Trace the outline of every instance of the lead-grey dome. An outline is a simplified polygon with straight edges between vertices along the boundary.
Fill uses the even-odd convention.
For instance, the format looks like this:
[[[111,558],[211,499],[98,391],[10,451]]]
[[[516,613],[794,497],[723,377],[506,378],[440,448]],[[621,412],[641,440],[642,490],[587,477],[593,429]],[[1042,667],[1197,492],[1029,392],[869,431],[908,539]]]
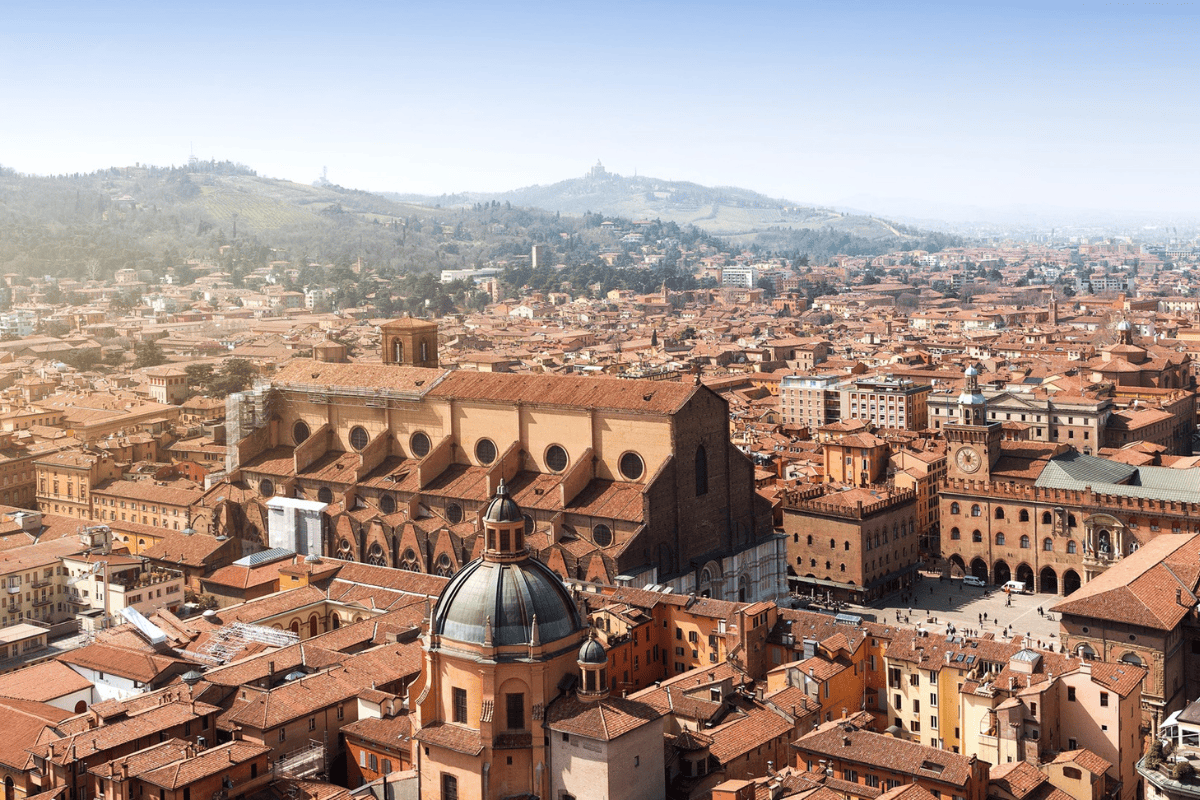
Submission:
[[[602,665],[607,663],[607,658],[603,647],[594,639],[590,638],[581,645],[578,655],[577,661],[582,664],[589,664]]]
[[[523,514],[519,506],[510,496],[504,480],[502,479],[492,499],[486,509],[483,518],[485,523],[506,523],[523,522]]]
[[[480,645],[485,643],[487,622],[490,617],[492,643],[495,647],[531,644],[533,620],[536,615],[539,642],[544,644],[565,638],[581,630],[583,626],[574,602],[562,582],[547,566],[532,557],[517,562],[505,563],[477,559],[464,566],[445,587],[432,614],[431,633],[451,640]]]

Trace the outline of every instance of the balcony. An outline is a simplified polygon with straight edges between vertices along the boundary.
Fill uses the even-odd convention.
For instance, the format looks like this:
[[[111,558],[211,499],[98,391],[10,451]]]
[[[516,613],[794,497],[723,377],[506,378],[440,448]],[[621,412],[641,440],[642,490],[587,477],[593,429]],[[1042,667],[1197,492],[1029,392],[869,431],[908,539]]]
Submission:
[[[30,587],[36,589],[50,586],[53,581],[52,577],[42,577],[35,580],[29,584]]]
[[[54,596],[45,596],[47,597],[35,598],[32,603],[35,608],[42,607],[49,605],[53,605],[54,601]]]

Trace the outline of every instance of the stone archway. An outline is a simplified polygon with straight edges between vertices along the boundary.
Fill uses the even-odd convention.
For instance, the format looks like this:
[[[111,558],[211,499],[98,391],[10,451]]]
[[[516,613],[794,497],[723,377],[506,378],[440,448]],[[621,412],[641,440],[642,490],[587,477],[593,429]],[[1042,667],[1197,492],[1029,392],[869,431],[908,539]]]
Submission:
[[[996,585],[1003,585],[1012,579],[1011,570],[1005,561],[998,559],[993,568],[993,583]]]
[[[1073,570],[1069,570],[1062,575],[1063,593],[1064,596],[1068,596],[1081,587],[1081,577]]]
[[[1058,578],[1054,569],[1048,566],[1042,569],[1039,576],[1039,582],[1038,591],[1041,593],[1054,594],[1058,594]]]
[[[967,571],[965,563],[962,557],[958,554],[954,554],[949,559],[951,566],[951,576],[959,576],[967,574]]]
[[[974,558],[971,564],[971,574],[975,577],[985,582],[988,580],[988,568],[985,562],[979,558]]]
[[[1029,591],[1034,591],[1034,573],[1032,569],[1028,564],[1023,563],[1018,566],[1016,573],[1016,580],[1024,583]]]

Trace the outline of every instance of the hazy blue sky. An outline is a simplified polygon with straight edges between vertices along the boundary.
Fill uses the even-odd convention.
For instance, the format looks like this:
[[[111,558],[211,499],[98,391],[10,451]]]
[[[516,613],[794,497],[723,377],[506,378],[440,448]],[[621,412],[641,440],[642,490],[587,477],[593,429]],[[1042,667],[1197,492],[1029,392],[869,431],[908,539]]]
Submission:
[[[357,188],[431,193],[505,189],[581,175],[599,158],[613,171],[746,187],[797,200],[829,203],[867,196],[916,198],[993,206],[1012,203],[1183,212],[1199,211],[1197,48],[1200,6],[1189,3],[914,3],[818,2],[632,3],[298,2],[90,3],[25,1],[4,3],[0,45],[0,164],[36,174],[84,170],[136,162],[183,163],[193,145],[197,157],[238,160],[269,176],[311,182],[327,164],[331,181]]]

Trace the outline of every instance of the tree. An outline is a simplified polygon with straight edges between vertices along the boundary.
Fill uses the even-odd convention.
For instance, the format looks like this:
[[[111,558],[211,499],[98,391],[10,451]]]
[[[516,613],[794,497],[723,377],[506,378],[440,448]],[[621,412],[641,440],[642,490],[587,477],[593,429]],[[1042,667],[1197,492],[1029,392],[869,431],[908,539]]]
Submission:
[[[185,370],[187,378],[187,384],[192,387],[201,388],[207,388],[213,379],[214,371],[213,365],[209,364],[205,364],[194,363],[186,366]]]
[[[774,280],[765,276],[759,278],[756,283],[756,288],[763,290],[765,299],[770,299],[774,297],[776,293]]]
[[[139,343],[135,351],[136,356],[134,367],[138,369],[160,365],[166,362],[167,358],[157,343],[152,341]]]
[[[209,394],[214,397],[224,397],[232,393],[243,391],[249,387],[257,374],[252,364],[246,359],[235,358],[227,361],[213,378],[209,385]]]

